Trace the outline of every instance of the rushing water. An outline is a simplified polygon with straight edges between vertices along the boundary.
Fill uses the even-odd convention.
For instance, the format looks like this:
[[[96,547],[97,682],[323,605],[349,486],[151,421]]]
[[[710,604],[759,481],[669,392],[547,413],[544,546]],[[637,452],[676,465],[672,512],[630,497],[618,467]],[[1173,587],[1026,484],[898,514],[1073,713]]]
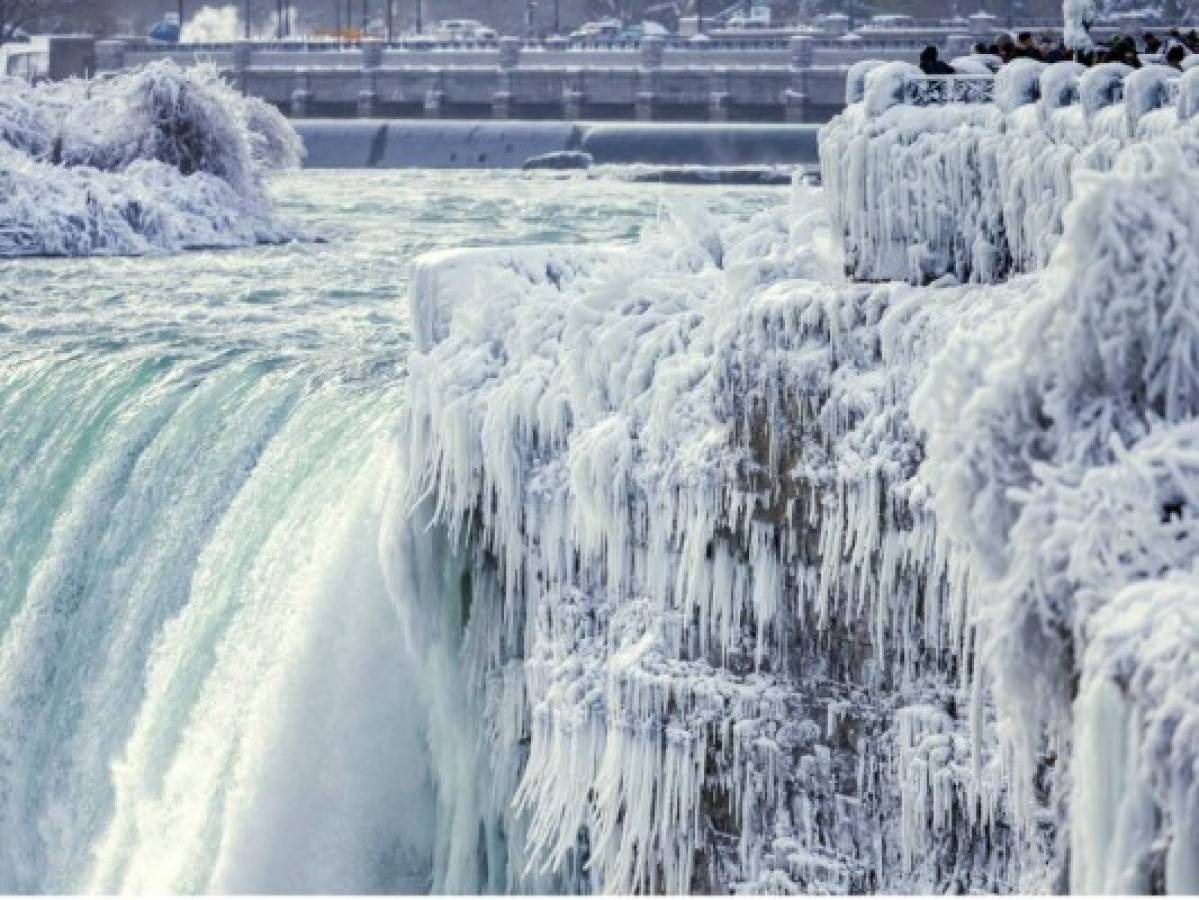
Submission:
[[[327,239],[325,243],[142,259],[40,260],[0,263],[0,769],[0,891],[374,891],[424,888],[434,826],[425,737],[416,730],[418,694],[378,560],[381,504],[395,467],[392,425],[404,397],[407,264],[420,251],[461,245],[629,240],[671,195],[696,194],[716,209],[743,215],[780,199],[779,189],[650,187],[609,181],[509,173],[303,173],[279,179],[274,189],[287,216]]]

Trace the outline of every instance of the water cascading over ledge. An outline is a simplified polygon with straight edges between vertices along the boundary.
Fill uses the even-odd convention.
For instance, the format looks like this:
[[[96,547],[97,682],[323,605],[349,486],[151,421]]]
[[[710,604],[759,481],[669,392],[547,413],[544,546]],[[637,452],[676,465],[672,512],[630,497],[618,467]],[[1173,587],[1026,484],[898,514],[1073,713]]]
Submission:
[[[395,496],[388,548],[394,596],[423,598],[397,607],[445,708],[428,732],[454,751],[434,760],[440,836],[435,887],[631,891],[1195,890],[1197,867],[1195,750],[1199,729],[1191,482],[1199,228],[1196,173],[1175,133],[1113,154],[1112,172],[1074,180],[1065,215],[1025,216],[1031,247],[1062,237],[1047,269],[1028,262],[987,272],[1031,271],[998,285],[851,284],[842,279],[844,262],[894,260],[892,241],[916,243],[875,211],[859,220],[858,245],[844,228],[854,189],[826,165],[826,196],[798,187],[791,205],[739,225],[714,221],[698,209],[673,210],[631,248],[467,251],[422,260],[411,299],[416,346],[400,445],[408,484]],[[964,150],[929,169],[927,186],[941,202],[974,174],[980,155]],[[907,170],[865,153],[845,170],[894,197]],[[903,110],[897,129],[945,119],[945,110]],[[826,149],[864,116],[854,107],[825,131]],[[981,135],[1001,114],[986,106],[968,114]]]

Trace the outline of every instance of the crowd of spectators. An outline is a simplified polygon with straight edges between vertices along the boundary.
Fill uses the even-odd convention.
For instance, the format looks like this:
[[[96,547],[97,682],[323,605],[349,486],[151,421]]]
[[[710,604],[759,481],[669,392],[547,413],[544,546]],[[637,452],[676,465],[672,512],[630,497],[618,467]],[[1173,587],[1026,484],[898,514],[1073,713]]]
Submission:
[[[1117,35],[1087,51],[1074,51],[1067,47],[1061,35],[1049,33],[1038,36],[1027,30],[1014,35],[1001,32],[992,43],[979,42],[973,46],[975,56],[994,61],[996,67],[1018,58],[1030,58],[1050,63],[1073,60],[1088,66],[1107,62],[1121,62],[1138,69],[1148,61],[1164,64],[1181,70],[1187,57],[1199,52],[1199,32],[1193,29],[1185,34],[1177,29],[1171,29],[1163,37],[1149,31],[1144,34],[1139,47],[1134,37]],[[955,70],[940,59],[936,48],[929,46],[920,55],[920,68],[928,75],[953,74]]]

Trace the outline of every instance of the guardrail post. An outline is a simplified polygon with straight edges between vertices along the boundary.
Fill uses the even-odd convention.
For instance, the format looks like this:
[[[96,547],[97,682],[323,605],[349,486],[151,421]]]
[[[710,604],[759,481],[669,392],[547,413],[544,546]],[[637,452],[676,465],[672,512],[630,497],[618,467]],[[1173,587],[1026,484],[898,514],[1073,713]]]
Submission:
[[[375,115],[378,96],[376,74],[383,62],[383,45],[379,43],[365,43],[362,47],[362,83],[358,97],[358,116],[365,118],[369,118]]]
[[[713,71],[709,76],[709,119],[713,122],[728,122],[730,108],[730,94],[728,89],[727,70]]]
[[[638,91],[635,102],[636,116],[637,121],[652,121],[656,99],[655,84],[655,71],[661,67],[663,56],[663,41],[656,37],[646,37],[641,41],[640,52],[641,57],[638,72]]]
[[[97,71],[118,71],[124,68],[124,61],[126,45],[122,40],[101,40],[96,42],[95,54]]]
[[[497,83],[492,99],[492,108],[493,118],[500,119],[507,119],[511,117],[512,98],[511,77],[511,71],[501,68],[497,73]]]
[[[290,110],[290,116],[298,118],[306,116],[308,112],[308,105],[311,98],[310,77],[307,71],[297,71],[296,76],[296,86],[291,95]]]
[[[503,69],[513,69],[519,66],[522,47],[522,42],[520,38],[508,36],[499,39],[499,66]]]
[[[576,120],[582,118],[582,104],[584,97],[582,89],[582,73],[577,69],[569,69],[564,72],[563,87],[563,115],[566,120]]]
[[[248,73],[252,60],[252,46],[246,42],[236,42],[231,49],[231,57],[235,86],[243,94],[248,93]]]
[[[786,120],[790,122],[802,122],[806,115],[809,91],[809,73],[813,66],[814,50],[812,37],[802,36],[793,36],[789,41],[790,61],[790,85],[784,96]]]
[[[443,91],[437,88],[431,88],[426,91],[423,106],[425,118],[434,119],[440,118],[443,100]]]
[[[516,69],[519,65],[523,43],[520,38],[509,36],[500,38],[496,85],[492,98],[492,114],[495,119],[510,119],[512,106],[512,70]]]

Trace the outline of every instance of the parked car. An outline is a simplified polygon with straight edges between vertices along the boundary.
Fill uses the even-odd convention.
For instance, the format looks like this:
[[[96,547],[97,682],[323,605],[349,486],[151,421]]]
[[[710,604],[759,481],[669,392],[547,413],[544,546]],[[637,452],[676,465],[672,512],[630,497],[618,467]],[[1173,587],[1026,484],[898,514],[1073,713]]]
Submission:
[[[179,15],[175,13],[166,13],[161,21],[154,25],[148,36],[153,40],[169,43],[177,43],[181,35],[181,24]]]
[[[753,5],[747,14],[739,13],[731,17],[728,22],[727,27],[736,30],[745,30],[771,27],[771,7],[763,5]]]
[[[466,19],[450,19],[439,22],[432,31],[432,36],[443,40],[462,41],[492,41],[498,39],[495,30],[485,26],[476,20]]]
[[[639,40],[645,37],[654,37],[666,40],[677,37],[664,26],[657,22],[647,20],[627,27],[621,34],[622,38],[630,40]]]
[[[613,19],[608,19],[599,21],[586,23],[569,36],[574,40],[612,40],[620,38],[624,30],[623,24],[619,20]]]

